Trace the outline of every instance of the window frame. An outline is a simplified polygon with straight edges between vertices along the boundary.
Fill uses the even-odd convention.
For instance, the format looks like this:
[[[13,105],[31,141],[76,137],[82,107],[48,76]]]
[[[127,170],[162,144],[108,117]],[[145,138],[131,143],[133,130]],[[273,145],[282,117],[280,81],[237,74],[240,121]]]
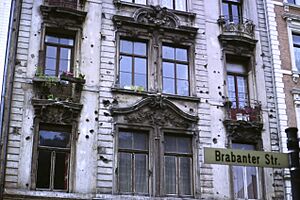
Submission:
[[[228,17],[229,22],[235,22],[235,17],[238,17],[237,21],[238,23],[242,23],[243,21],[243,0],[237,0],[240,2],[235,2],[231,0],[222,0],[221,2],[222,14],[224,17]],[[237,6],[238,10],[238,16],[233,16],[232,10],[232,6],[235,6],[233,5]],[[224,11],[223,7],[224,9],[224,4],[226,4],[228,9],[228,15],[229,16],[225,15]]]
[[[46,69],[47,50],[48,45],[49,46],[57,48],[56,49],[55,68],[55,75],[53,76],[58,76],[60,75],[59,70],[60,72],[60,60],[61,62],[60,55],[61,57],[60,53],[62,48],[66,48],[71,50],[70,67],[71,68],[67,71],[73,73],[74,69],[74,53],[76,42],[75,37],[71,35],[65,34],[59,34],[54,32],[48,31],[47,33],[47,30],[44,39],[45,54],[43,70],[43,74],[47,76],[48,74],[45,73]],[[48,42],[46,40],[47,36],[50,36],[55,37],[61,39],[61,38],[68,39],[72,39],[73,43],[73,45],[69,45],[56,43]],[[54,75],[49,75],[52,76]]]
[[[160,56],[161,70],[160,68],[161,74],[160,78],[161,80],[161,92],[168,95],[188,96],[191,96],[191,68],[190,64],[191,66],[190,60],[191,62],[190,53],[190,48],[186,46],[182,45],[176,45],[162,41],[161,43],[160,52]],[[163,84],[164,80],[163,71],[163,64],[164,62],[173,63],[174,65],[174,85],[175,93],[169,93],[163,92],[163,88],[164,88]],[[187,76],[188,86],[188,94],[186,95],[178,94],[178,90],[177,86],[178,78],[177,75],[176,70],[177,68],[175,67],[179,64],[187,65],[187,72],[188,78]],[[176,49],[185,49],[187,52],[187,61],[182,61],[174,59],[171,59],[163,58],[163,47],[167,47],[175,49],[174,50],[175,53],[176,51]],[[179,80],[183,80],[181,79],[179,79]]]
[[[117,56],[117,69],[118,67],[117,74],[117,84],[119,88],[125,89],[127,88],[121,87],[120,79],[121,69],[121,63],[120,65],[121,57],[122,55],[127,56],[129,56],[134,60],[134,58],[142,58],[146,59],[146,75],[145,73],[146,88],[143,89],[146,91],[150,90],[149,89],[149,73],[150,75],[149,68],[149,56],[150,58],[149,49],[149,40],[140,38],[136,38],[134,39],[129,37],[125,37],[121,35],[120,35],[118,39]],[[146,45],[146,56],[137,55],[133,53],[132,54],[128,54],[121,52],[121,41],[124,40],[132,42],[134,45],[134,42],[138,42],[145,43]],[[131,68],[132,68],[131,77],[131,83],[133,84],[134,82],[134,74],[135,76],[134,70],[135,68],[134,61],[133,62]],[[138,85],[132,85],[130,85],[134,87]]]
[[[236,200],[244,200],[242,199],[256,200],[263,199],[263,193],[262,195],[263,185],[263,175],[261,167],[252,167],[250,168],[255,168],[256,178],[257,186],[256,191],[257,189],[257,197],[256,199],[252,199],[248,198],[248,192],[246,185],[246,180],[244,176],[247,171],[247,167],[249,168],[249,166],[234,166],[230,166],[230,176],[231,182],[232,198]],[[244,195],[244,198],[237,198],[235,197],[234,184],[234,172],[233,168],[236,167],[241,167],[243,171],[243,182],[244,192],[247,191],[246,195],[245,193]],[[258,150],[259,144],[241,142],[239,141],[231,141],[230,145],[233,150],[233,144],[252,145],[254,148],[254,150]]]
[[[31,174],[31,187],[33,190],[42,191],[49,191],[53,192],[57,191],[62,192],[68,192],[72,191],[72,184],[71,184],[73,179],[71,175],[73,171],[73,167],[74,147],[74,139],[73,128],[75,128],[71,125],[52,124],[46,123],[42,123],[36,122],[37,124],[35,130],[33,150],[33,154]],[[56,189],[54,188],[53,177],[55,176],[55,172],[52,166],[56,163],[51,163],[50,176],[50,183],[49,188],[41,188],[37,187],[38,164],[39,152],[40,148],[42,150],[47,150],[51,151],[51,162],[54,159],[52,155],[54,151],[59,152],[68,152],[68,158],[67,181],[67,188],[65,189]],[[39,145],[39,142],[40,130],[56,131],[57,132],[61,131],[62,132],[67,132],[70,134],[69,141],[69,147],[67,148],[54,147],[44,146]]]
[[[183,0],[185,1],[185,5],[186,9],[184,10],[180,10],[176,8],[177,2],[179,0],[169,0],[172,1],[173,6],[171,7],[173,8],[169,8],[163,5],[163,0],[160,0],[160,5],[163,7],[165,7],[172,10],[182,12],[189,12],[189,0]]]
[[[121,0],[122,3],[128,3],[132,4],[145,5],[149,5],[149,0],[144,0],[147,2],[145,4],[137,3],[135,2],[138,0],[131,0],[129,1],[125,0]]]

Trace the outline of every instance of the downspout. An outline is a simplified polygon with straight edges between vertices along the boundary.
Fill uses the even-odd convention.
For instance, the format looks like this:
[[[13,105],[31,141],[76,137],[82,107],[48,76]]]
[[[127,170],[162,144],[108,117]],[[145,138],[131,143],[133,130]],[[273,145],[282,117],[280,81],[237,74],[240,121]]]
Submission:
[[[280,149],[281,151],[283,150],[282,145],[282,140],[280,120],[279,116],[277,94],[276,86],[275,81],[275,72],[274,65],[272,48],[270,36],[270,31],[268,14],[267,7],[268,7],[266,2],[270,0],[263,0],[264,9],[266,21],[266,26],[268,41],[268,45],[270,52],[271,59],[270,61],[271,65],[271,69],[273,82],[274,100],[275,100],[274,102],[276,109],[276,118],[278,130],[278,137]],[[282,176],[283,180],[283,191],[285,198],[286,196],[286,181],[284,177],[284,172]],[[282,170],[284,171],[284,169]],[[274,181],[274,178],[273,179]]]
[[[9,130],[10,119],[11,107],[12,94],[14,78],[14,74],[16,62],[16,54],[18,37],[21,12],[22,5],[22,1],[12,0],[11,4],[10,17],[8,38],[6,55],[3,84],[1,100],[1,119],[0,123],[1,137],[1,145],[0,176],[0,200],[3,199],[4,188],[5,176],[6,171],[5,170],[7,155],[8,138]]]

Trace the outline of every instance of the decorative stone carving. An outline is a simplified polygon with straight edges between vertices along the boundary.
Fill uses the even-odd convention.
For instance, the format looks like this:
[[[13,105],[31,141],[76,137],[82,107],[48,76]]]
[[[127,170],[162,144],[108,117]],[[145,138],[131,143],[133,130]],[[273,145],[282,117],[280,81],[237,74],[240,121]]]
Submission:
[[[163,8],[158,5],[156,6],[152,6],[149,8],[143,8],[139,9],[135,12],[133,18],[134,16],[135,21],[139,22],[140,23],[153,24],[157,26],[165,26],[169,27],[174,28],[178,27],[180,25],[179,20],[174,14],[168,11],[165,7]]]
[[[79,115],[82,108],[82,104],[71,103],[65,102],[59,102],[52,100],[51,100],[32,99],[32,103],[34,107],[36,116],[40,121],[41,122],[55,124],[70,125],[73,123],[72,122],[76,121]]]
[[[129,123],[136,123],[140,124],[153,125],[163,127],[176,127],[189,128],[198,121],[198,117],[184,112],[181,110],[174,104],[170,101],[166,99],[166,97],[160,95],[158,96],[154,96],[145,98],[141,100],[135,104],[129,107],[121,108],[112,108],[111,111],[112,115],[124,115],[124,119]]]

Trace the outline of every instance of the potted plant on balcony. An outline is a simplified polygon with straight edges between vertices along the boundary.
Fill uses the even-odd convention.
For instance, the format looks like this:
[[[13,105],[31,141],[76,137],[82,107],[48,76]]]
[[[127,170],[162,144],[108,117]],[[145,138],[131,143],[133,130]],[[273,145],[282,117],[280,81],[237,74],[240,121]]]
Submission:
[[[71,72],[64,72],[60,75],[60,79],[66,81],[68,81],[74,83],[84,84],[85,82],[85,75],[84,75],[80,73],[79,76],[80,77],[74,77],[74,74]]]

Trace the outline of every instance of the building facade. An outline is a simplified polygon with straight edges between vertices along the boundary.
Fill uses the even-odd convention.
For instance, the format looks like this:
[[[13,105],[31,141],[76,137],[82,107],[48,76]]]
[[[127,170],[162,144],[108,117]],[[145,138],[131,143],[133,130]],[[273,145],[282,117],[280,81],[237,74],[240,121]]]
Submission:
[[[11,66],[13,75],[12,96],[5,120],[8,125],[3,128],[3,141],[6,145],[2,150],[5,160],[3,164],[3,199],[10,199],[221,199],[255,199],[268,200],[289,198],[287,177],[283,169],[204,164],[204,147],[228,148],[280,152],[283,147],[281,114],[276,75],[274,48],[271,21],[275,19],[272,12],[274,2],[259,0],[188,0],[184,1],[176,0],[67,0],[23,0],[20,5],[20,22],[18,29],[16,57]]]

